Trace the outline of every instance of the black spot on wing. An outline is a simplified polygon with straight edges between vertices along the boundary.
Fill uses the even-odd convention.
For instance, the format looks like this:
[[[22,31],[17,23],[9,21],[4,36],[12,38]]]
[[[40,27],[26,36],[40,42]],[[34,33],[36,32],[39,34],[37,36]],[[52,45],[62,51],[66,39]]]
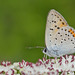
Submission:
[[[56,44],[55,43],[55,45],[56,45]]]
[[[57,40],[57,38],[54,39]]]
[[[51,43],[51,40],[50,41]]]
[[[60,29],[60,27],[57,27],[57,29]]]
[[[61,43],[63,43],[62,40]]]
[[[63,40],[66,41],[66,39]]]
[[[74,42],[71,43],[74,44]]]
[[[52,20],[52,22],[56,23],[56,21]]]
[[[50,35],[51,37],[51,34]]]
[[[53,23],[53,20],[52,21]]]
[[[53,30],[53,28],[50,28],[50,30]]]
[[[62,37],[62,35],[59,36]]]
[[[69,37],[69,34],[68,35]]]
[[[67,29],[64,30],[67,31]]]
[[[56,17],[59,18],[59,16]]]
[[[60,34],[60,32],[57,33]]]
[[[67,35],[66,33],[65,35]]]
[[[51,15],[53,15],[52,13]]]
[[[53,22],[56,23],[56,21]]]
[[[61,23],[64,25],[64,22]]]
[[[62,19],[58,19],[61,21],[62,21]]]
[[[67,39],[70,40],[70,38]]]
[[[63,28],[60,29],[63,30]]]
[[[54,26],[57,27],[57,25]]]

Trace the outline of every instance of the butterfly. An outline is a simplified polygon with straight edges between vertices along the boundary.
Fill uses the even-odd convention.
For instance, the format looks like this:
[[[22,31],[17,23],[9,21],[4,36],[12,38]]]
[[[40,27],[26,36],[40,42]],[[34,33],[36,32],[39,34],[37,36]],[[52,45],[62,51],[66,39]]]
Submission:
[[[75,52],[75,30],[70,26],[69,26],[67,22],[64,18],[60,13],[53,9],[51,10],[50,10],[49,14],[48,14],[46,26],[45,35],[45,42],[46,48],[44,48],[43,53],[49,56],[50,57],[59,57],[67,54],[71,54]]]

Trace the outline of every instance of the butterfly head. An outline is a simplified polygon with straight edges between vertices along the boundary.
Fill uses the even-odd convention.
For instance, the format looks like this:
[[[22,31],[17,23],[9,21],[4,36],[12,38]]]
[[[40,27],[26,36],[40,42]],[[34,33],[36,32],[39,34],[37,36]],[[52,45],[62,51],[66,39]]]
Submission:
[[[44,48],[43,53],[49,56],[51,55],[48,53],[50,53],[48,49],[46,48]]]
[[[47,51],[46,47],[45,49],[44,47],[43,53],[46,53]]]

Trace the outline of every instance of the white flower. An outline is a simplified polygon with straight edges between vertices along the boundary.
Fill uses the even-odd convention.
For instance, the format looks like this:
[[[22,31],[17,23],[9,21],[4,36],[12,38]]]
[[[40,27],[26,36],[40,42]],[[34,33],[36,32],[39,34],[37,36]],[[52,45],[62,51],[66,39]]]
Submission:
[[[0,66],[0,72],[3,72],[1,71],[7,72],[9,70],[14,68],[14,66],[12,65],[8,66],[4,67],[6,66]]]
[[[4,74],[9,75],[14,75],[14,71],[15,70],[11,69],[9,70]]]
[[[24,75],[40,75],[38,74],[43,75],[60,75],[58,74],[63,75],[74,75],[75,69],[75,56],[73,55],[67,56],[69,55],[65,55],[65,57],[62,56],[62,58],[61,56],[59,60],[59,58],[51,59],[47,59],[43,58],[43,60],[39,59],[38,62],[34,63],[36,64],[29,62],[25,62],[23,59],[22,62],[14,62],[12,65],[11,63],[7,61],[5,62],[3,61],[0,66],[0,75],[21,75],[19,74]]]

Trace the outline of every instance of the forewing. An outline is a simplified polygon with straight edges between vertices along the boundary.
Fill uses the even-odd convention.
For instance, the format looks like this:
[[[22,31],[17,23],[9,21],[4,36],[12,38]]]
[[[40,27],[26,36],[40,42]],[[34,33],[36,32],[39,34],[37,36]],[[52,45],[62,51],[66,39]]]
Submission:
[[[68,26],[67,22],[65,20],[60,13],[59,13],[53,9],[49,12],[47,19],[46,29],[45,34],[45,43],[47,48],[50,49],[51,49],[51,46],[54,45],[54,38],[52,38],[56,36],[55,35],[59,30],[60,28]]]
[[[63,55],[73,53],[75,52],[75,30],[67,24],[66,20],[62,17],[63,16],[56,11],[55,10],[51,10],[48,15],[47,20],[46,28],[45,35],[45,43],[48,50],[58,51],[58,55]]]

